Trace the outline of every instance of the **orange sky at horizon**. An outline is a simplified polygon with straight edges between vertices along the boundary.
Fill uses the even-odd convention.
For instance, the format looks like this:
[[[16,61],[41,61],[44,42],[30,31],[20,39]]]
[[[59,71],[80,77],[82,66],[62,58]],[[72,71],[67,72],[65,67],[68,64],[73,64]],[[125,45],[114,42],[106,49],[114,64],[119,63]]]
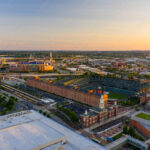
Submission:
[[[11,0],[0,2],[0,50],[150,50],[150,1],[146,0],[103,0],[64,0],[63,2],[60,0],[43,1],[39,0],[23,0],[21,1],[17,0],[12,2]]]

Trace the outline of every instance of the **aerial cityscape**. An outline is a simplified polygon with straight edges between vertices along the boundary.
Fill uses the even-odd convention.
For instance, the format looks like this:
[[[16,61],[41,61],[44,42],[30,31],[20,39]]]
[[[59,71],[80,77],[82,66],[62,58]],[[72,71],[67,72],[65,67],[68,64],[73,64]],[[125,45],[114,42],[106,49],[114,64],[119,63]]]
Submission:
[[[125,0],[123,1],[117,0],[40,0],[7,0],[0,3],[0,107],[0,150],[150,150],[150,39],[150,8],[150,1],[146,0]]]
[[[49,149],[64,149],[68,150],[81,149],[94,149],[95,145],[97,149],[140,149],[149,149],[150,141],[150,105],[149,101],[150,97],[150,74],[149,70],[150,58],[150,52],[146,51],[123,52],[119,51],[115,52],[111,51],[107,52],[103,51],[98,52],[76,51],[4,51],[0,53],[1,70],[0,95],[0,112],[1,116],[0,129],[0,141],[2,149]],[[89,142],[90,146],[86,144],[79,147],[80,137],[84,144]],[[29,146],[24,148],[24,143]],[[46,123],[50,127],[44,127]],[[13,134],[16,138],[11,139]],[[2,141],[7,138],[7,142]],[[3,131],[4,127],[7,134]],[[17,142],[21,143],[16,145]],[[86,141],[90,139],[92,141]]]

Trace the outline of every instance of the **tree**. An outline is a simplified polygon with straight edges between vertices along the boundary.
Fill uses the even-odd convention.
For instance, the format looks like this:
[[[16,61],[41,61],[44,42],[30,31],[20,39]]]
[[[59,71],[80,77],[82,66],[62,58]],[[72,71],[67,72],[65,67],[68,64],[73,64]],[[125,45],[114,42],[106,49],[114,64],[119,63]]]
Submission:
[[[131,135],[133,138],[135,135],[135,131],[133,127],[130,127],[128,132],[130,136]]]
[[[46,116],[48,114],[46,112],[42,112],[44,113],[42,114]]]
[[[70,118],[72,122],[78,122],[78,117],[75,112],[71,111],[70,109],[61,107],[59,105],[55,106],[58,107],[56,108],[63,112]]]
[[[50,114],[47,114],[47,117],[50,118]]]
[[[128,134],[128,130],[127,126],[124,126],[123,131],[124,134]]]
[[[40,113],[42,113],[42,110],[39,110]]]

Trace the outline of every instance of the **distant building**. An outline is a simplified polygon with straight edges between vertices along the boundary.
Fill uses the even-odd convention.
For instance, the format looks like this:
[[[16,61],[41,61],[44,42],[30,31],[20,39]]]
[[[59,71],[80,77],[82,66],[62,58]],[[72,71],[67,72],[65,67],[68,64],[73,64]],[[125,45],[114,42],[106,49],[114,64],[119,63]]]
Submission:
[[[74,73],[75,72],[77,71],[77,68],[71,68],[67,67],[66,69]]]
[[[45,71],[51,71],[53,70],[53,66],[49,63],[48,62],[36,61],[32,61],[30,62],[19,62],[15,64],[10,65],[9,68],[10,71],[21,72],[33,72],[42,71],[40,72]]]
[[[107,75],[107,72],[100,70],[99,69],[90,67],[86,65],[79,65],[79,69],[86,71],[87,71],[99,74]]]
[[[0,64],[2,64],[2,65],[6,63],[6,59],[4,58],[0,58]]]

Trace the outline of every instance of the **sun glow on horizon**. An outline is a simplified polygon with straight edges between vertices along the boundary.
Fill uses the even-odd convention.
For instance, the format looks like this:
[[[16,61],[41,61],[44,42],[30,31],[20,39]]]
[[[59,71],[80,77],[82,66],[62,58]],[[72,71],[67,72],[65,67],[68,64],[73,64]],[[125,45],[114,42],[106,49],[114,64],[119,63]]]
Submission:
[[[78,0],[74,1],[66,0],[63,1],[59,0],[44,1],[38,0],[23,0],[21,1],[17,0],[12,2],[11,0],[0,2],[0,50],[50,50],[48,49],[55,50],[150,50],[150,8],[149,10],[150,0],[141,1],[143,0],[127,0],[123,1],[117,0],[105,0],[107,1],[99,0]]]

